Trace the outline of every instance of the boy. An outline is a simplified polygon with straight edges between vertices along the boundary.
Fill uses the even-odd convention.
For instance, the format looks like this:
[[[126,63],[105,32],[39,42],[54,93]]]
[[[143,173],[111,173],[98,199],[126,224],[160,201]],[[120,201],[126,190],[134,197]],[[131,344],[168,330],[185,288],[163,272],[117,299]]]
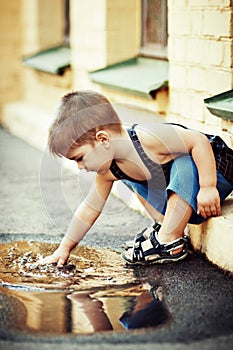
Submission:
[[[49,131],[49,147],[52,154],[65,157],[75,161],[80,169],[96,172],[95,182],[86,198],[77,209],[68,229],[57,250],[51,255],[43,259],[42,263],[56,263],[61,266],[66,263],[72,249],[80,242],[99,216],[110,193],[114,181],[121,180],[132,190],[136,193],[155,221],[151,228],[144,230],[136,236],[134,241],[122,255],[127,262],[135,264],[174,262],[184,259],[187,255],[187,239],[183,233],[188,222],[197,224],[209,217],[220,215],[220,203],[233,191],[233,151],[217,136],[205,135],[199,132],[188,129],[180,125],[155,123],[147,125],[135,125],[128,129],[124,128],[117,114],[108,100],[100,94],[92,91],[80,91],[67,94],[62,99],[56,113],[56,118]],[[161,221],[161,225],[156,222]]]

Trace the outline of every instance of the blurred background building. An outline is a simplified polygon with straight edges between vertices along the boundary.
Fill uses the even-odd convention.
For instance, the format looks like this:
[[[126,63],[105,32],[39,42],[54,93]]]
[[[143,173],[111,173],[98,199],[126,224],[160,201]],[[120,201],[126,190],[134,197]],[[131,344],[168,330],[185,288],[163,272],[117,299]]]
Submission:
[[[0,87],[1,121],[12,132],[40,148],[45,146],[48,126],[51,121],[53,111],[59,98],[66,92],[77,89],[93,89],[103,93],[113,102],[126,104],[152,111],[160,114],[166,120],[182,122],[188,125],[194,125],[198,128],[208,126],[218,132],[224,131],[228,140],[232,132],[232,121],[219,118],[210,113],[203,100],[214,95],[233,89],[233,0],[69,0],[2,0],[0,4],[1,16],[1,76]]]

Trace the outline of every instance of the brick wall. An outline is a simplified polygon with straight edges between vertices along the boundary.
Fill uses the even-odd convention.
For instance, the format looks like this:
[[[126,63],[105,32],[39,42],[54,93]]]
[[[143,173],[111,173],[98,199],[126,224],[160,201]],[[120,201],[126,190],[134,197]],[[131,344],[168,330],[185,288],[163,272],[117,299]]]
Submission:
[[[10,1],[0,1],[0,7],[2,16],[0,37],[1,45],[1,58],[4,63],[0,86],[0,101],[16,100],[20,98],[24,98],[32,103],[51,105],[60,93],[71,88],[76,89],[92,88],[102,90],[108,94],[113,100],[128,103],[138,104],[143,107],[156,111],[160,110],[159,104],[164,105],[162,111],[166,110],[167,102],[167,95],[163,92],[160,104],[159,95],[156,101],[141,99],[129,94],[119,93],[115,90],[110,91],[92,83],[89,78],[88,71],[96,69],[136,56],[139,52],[141,31],[141,0],[97,0],[71,0],[71,29],[72,73],[69,78],[69,84],[61,83],[59,76],[55,79],[22,66],[21,60],[23,56],[44,48],[54,46],[62,40],[64,26],[63,9],[63,0],[12,0]],[[176,120],[183,119],[209,124],[221,128],[221,120],[207,112],[202,99],[233,88],[233,0],[168,0],[169,50],[170,75],[169,79],[170,87],[169,106],[171,119]],[[44,100],[45,92],[48,98]],[[227,129],[232,130],[232,125]]]
[[[220,126],[221,120],[208,112],[203,103],[203,99],[210,96],[229,90],[233,88],[233,0],[170,0],[168,2],[169,44],[169,51],[170,73],[169,81],[170,87],[170,114],[174,117],[196,121],[214,125]]]
[[[21,0],[22,4],[21,8],[22,28],[22,51],[24,55],[27,55],[38,51],[44,49],[60,44],[63,38],[63,6],[64,8],[63,0]]]
[[[64,4],[63,0],[22,0],[21,14],[22,22],[22,52],[23,56],[27,56],[48,48],[54,47],[61,44],[63,40],[64,26]],[[48,74],[42,73],[21,64],[21,68],[23,73],[24,95],[24,100],[33,105],[51,109],[51,107],[58,98],[63,92],[64,88],[60,89],[59,83],[62,78],[58,77],[53,77]]]
[[[72,65],[74,77],[74,87],[78,89],[88,87],[91,85],[88,74],[89,71],[105,67],[105,66],[131,58],[137,55],[140,41],[140,0],[121,0],[117,1],[113,0],[100,0],[96,1],[90,0],[71,0],[71,19],[72,27],[71,36],[72,58]]]
[[[21,66],[19,61],[21,56],[21,36],[22,28],[20,16],[21,6],[21,1],[17,0],[13,0],[9,1],[0,1],[0,11],[1,15],[0,28],[1,62],[0,96],[0,104],[1,106],[5,103],[21,96]]]

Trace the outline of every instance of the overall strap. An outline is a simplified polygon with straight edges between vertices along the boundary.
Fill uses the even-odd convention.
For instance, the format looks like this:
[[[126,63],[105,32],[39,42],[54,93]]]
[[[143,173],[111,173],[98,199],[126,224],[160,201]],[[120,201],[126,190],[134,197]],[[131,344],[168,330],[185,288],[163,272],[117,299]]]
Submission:
[[[130,137],[134,145],[134,146],[140,157],[149,171],[150,171],[152,179],[149,181],[153,181],[154,183],[155,188],[161,189],[165,189],[166,187],[167,181],[166,177],[168,176],[169,176],[170,170],[170,163],[169,166],[164,166],[159,164],[155,162],[150,158],[147,155],[144,150],[136,133],[135,128],[135,126],[138,124],[134,124],[128,131]],[[169,168],[166,176],[165,171],[164,173],[165,168]]]

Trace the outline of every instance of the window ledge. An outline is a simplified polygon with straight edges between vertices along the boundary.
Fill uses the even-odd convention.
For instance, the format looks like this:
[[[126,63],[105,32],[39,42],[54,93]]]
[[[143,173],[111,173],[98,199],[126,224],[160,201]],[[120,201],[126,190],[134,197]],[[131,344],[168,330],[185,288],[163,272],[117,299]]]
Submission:
[[[168,86],[168,62],[163,60],[147,58],[143,57],[138,57],[116,64],[95,71],[89,72],[91,78],[93,82],[117,89],[125,91],[138,95],[145,97],[154,98],[158,90]]]
[[[58,47],[51,48],[37,53],[31,56],[26,57],[22,60],[25,65],[40,71],[56,75],[63,75],[65,71],[66,68],[70,67],[70,59],[71,61],[70,54],[70,48],[62,46],[58,46]]]
[[[225,92],[206,99],[204,99],[206,106],[209,110],[211,113],[220,118],[233,121],[233,90],[230,90]]]

